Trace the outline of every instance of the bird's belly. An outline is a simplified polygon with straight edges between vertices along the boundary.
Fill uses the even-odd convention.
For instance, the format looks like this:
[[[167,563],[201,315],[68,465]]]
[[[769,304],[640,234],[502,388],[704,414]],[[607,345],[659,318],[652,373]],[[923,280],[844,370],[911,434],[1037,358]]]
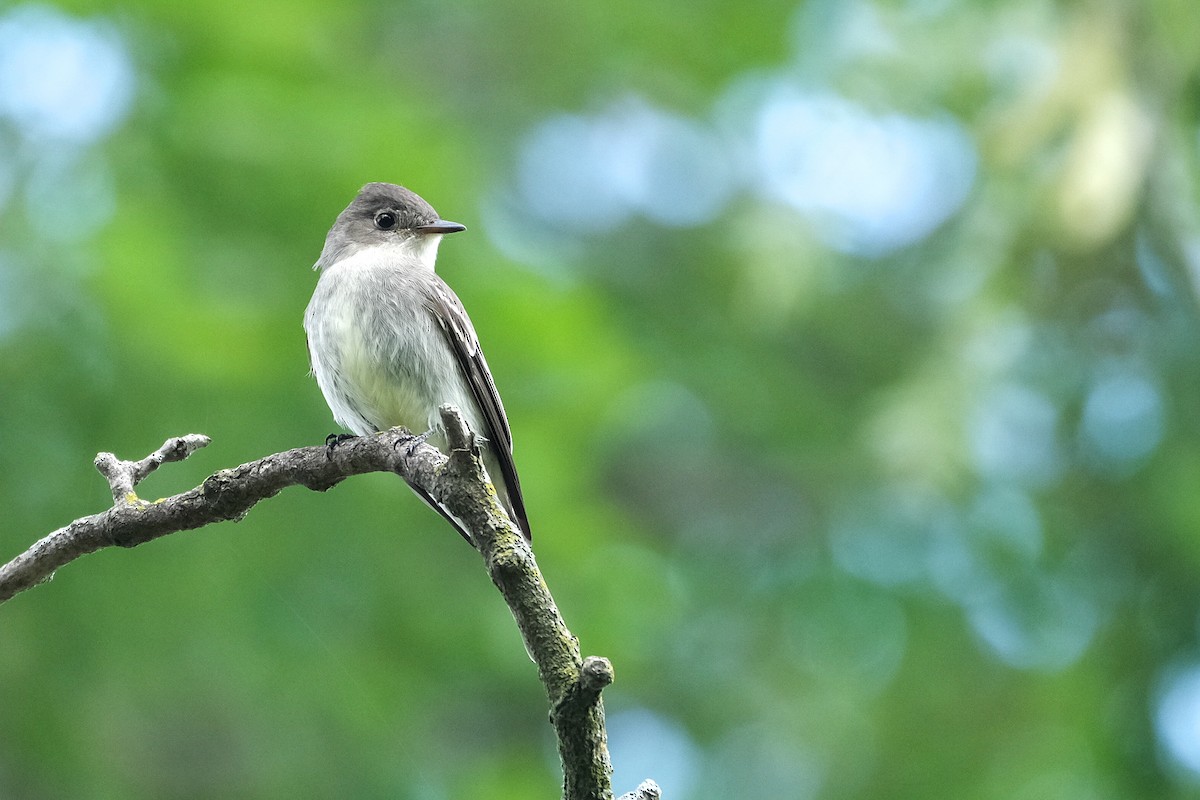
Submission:
[[[399,425],[419,433],[427,429],[431,410],[437,403],[427,375],[428,368],[419,343],[433,332],[415,330],[415,321],[394,318],[384,321],[349,313],[334,320],[329,333],[336,342],[334,350],[340,355],[336,368],[340,392],[355,412],[377,431]]]
[[[326,273],[321,279],[306,318],[314,374],[338,422],[359,435],[400,425],[418,434],[439,424],[438,406],[448,403],[458,406],[474,429],[481,432],[482,419],[454,352],[437,322],[423,305],[410,306],[400,301],[404,294],[380,288],[379,282],[345,280],[346,276]]]
[[[427,428],[429,411],[433,402],[415,381],[403,380],[392,367],[375,359],[367,348],[356,348],[348,354],[343,370],[346,392],[359,413],[378,431],[396,426],[402,426],[418,434]]]
[[[359,435],[400,425],[416,432],[426,431],[430,405],[434,403],[417,351],[432,332],[420,317],[405,308],[380,301],[380,296],[371,297],[353,282],[332,278],[318,285],[317,294],[305,317],[314,374],[338,422]]]

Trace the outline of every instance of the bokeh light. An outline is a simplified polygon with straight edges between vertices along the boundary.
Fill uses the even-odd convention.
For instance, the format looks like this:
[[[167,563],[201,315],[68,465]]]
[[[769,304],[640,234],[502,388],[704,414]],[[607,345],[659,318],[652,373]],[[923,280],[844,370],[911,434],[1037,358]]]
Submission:
[[[1200,781],[1200,664],[1175,665],[1165,673],[1154,711],[1155,726],[1166,755],[1176,764],[1191,773],[1192,780]]]
[[[8,554],[108,501],[89,461],[101,449],[136,458],[177,433],[206,432],[214,445],[149,479],[146,498],[188,489],[219,468],[324,438],[334,426],[309,376],[300,321],[326,226],[364,181],[404,182],[469,227],[440,249],[438,269],[468,306],[510,415],[540,563],[584,652],[613,659],[609,728],[618,795],[650,776],[678,800],[756,793],[770,798],[1194,797],[1199,780],[1200,614],[1200,302],[1200,14],[1180,0],[975,3],[814,0],[673,10],[620,3],[414,5],[392,14],[371,3],[142,4],[13,3],[0,10],[0,493]],[[0,610],[0,684],[21,689],[0,705],[0,797],[333,796],[530,798],[558,783],[542,694],[505,610],[468,549],[390,476],[370,476],[322,494],[282,492],[239,523],[84,559]]]
[[[74,145],[86,145],[110,133],[127,113],[133,96],[134,70],[122,44],[111,25],[103,21],[77,20],[45,5],[17,5],[0,16],[0,116],[12,121],[25,139],[34,142],[53,140]]]

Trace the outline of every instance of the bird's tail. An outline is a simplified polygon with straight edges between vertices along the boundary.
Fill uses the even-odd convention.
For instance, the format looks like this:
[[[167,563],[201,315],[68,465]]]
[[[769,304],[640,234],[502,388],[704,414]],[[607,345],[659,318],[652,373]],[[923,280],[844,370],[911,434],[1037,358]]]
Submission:
[[[409,482],[410,488],[422,501],[445,519],[465,540],[468,544],[474,547],[475,543],[463,523],[423,489]]]
[[[516,492],[511,492],[503,479],[497,459],[485,448],[483,454],[485,466],[496,490],[497,496],[512,522],[521,530],[526,539],[530,540],[529,525],[518,485]],[[422,501],[441,516],[474,548],[475,544],[464,523],[460,520],[421,487],[409,483],[410,488]],[[513,502],[514,496],[519,502]]]

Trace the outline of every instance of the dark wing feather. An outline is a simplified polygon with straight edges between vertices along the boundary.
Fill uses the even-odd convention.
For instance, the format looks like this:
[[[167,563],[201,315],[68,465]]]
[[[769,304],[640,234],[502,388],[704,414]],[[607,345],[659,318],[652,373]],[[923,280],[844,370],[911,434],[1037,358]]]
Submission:
[[[472,324],[461,302],[450,288],[434,274],[431,289],[431,310],[441,326],[466,378],[475,399],[484,417],[487,430],[478,432],[488,439],[498,461],[516,523],[524,534],[527,540],[531,540],[531,533],[513,457],[511,431],[502,403]]]
[[[428,506],[434,510],[448,522],[454,529],[458,531],[468,544],[474,547],[475,545],[469,533],[458,519],[454,517],[439,503],[427,492],[422,488],[412,483],[407,484],[417,496]]]

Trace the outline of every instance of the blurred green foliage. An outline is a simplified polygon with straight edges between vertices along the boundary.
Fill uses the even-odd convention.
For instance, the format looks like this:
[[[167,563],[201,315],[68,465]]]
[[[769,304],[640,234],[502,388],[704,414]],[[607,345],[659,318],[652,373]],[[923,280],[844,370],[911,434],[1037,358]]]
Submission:
[[[674,800],[752,793],[771,798],[1184,798],[1200,796],[1200,377],[1196,304],[1200,275],[1200,53],[1194,0],[948,3],[937,0],[659,3],[112,2],[0,6],[0,539],[7,559],[50,531],[109,502],[90,460],[100,449],[138,458],[172,435],[202,431],[214,444],[146,481],[144,498],[189,489],[210,472],[289,447],[318,443],[335,427],[307,370],[300,316],[317,277],[310,271],[332,218],[367,180],[402,182],[470,230],[443,245],[439,268],[470,309],[509,410],[541,566],[584,651],[612,658],[618,681],[606,695],[618,791],[654,776]],[[321,495],[291,490],[232,523],[82,560],[0,608],[0,798],[551,797],[559,775],[541,690],[509,616],[471,551],[393,477],[368,475]]]

